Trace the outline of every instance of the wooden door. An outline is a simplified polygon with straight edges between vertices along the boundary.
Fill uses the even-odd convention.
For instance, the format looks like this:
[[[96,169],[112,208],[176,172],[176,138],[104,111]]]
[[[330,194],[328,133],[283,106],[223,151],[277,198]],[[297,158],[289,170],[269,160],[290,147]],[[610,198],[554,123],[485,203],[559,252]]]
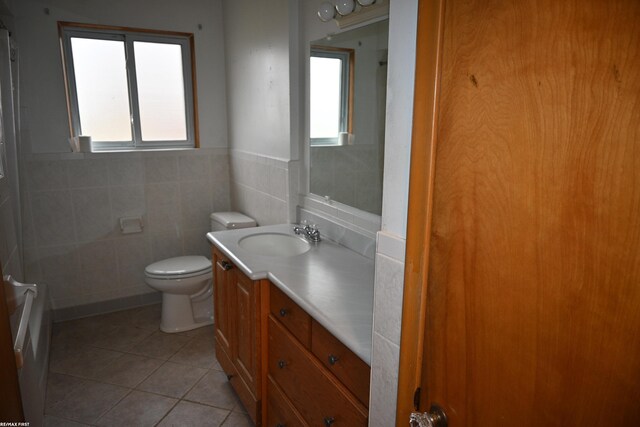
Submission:
[[[234,274],[232,270],[232,265],[226,257],[216,248],[212,246],[212,259],[214,271],[214,314],[215,332],[217,340],[217,345],[226,352],[228,358],[232,357],[232,352],[233,320],[231,315],[234,310],[232,304],[235,302],[233,281],[230,276]]]
[[[420,2],[416,91],[397,426],[406,425],[416,388],[420,387],[420,412],[435,402],[444,408],[451,426],[640,426],[640,3],[636,0],[494,1],[426,0]]]

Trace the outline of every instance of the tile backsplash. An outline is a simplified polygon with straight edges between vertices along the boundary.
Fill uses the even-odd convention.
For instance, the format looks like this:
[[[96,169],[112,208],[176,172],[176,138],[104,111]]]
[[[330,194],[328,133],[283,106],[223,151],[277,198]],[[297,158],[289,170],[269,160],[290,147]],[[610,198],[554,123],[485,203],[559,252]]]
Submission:
[[[260,226],[286,223],[290,222],[291,214],[289,208],[290,192],[289,188],[290,174],[293,172],[290,161],[234,150],[230,150],[231,204],[233,210],[239,211],[253,218]]]
[[[166,151],[134,153],[56,154],[34,154],[24,159],[22,166],[24,219],[23,230],[26,280],[44,282],[50,286],[54,309],[79,306],[156,292],[144,284],[144,267],[150,263],[167,257],[196,254],[209,256],[209,246],[205,236],[210,227],[209,216],[211,212],[230,210],[228,149],[201,149],[194,150]],[[145,225],[142,233],[123,235],[120,230],[119,217],[141,216]]]

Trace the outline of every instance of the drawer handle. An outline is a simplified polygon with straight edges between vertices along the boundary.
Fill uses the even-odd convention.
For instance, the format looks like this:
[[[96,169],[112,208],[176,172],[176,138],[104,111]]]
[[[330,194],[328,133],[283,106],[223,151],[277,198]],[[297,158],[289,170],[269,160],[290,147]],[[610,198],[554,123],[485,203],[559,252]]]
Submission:
[[[329,354],[328,360],[330,365],[335,365],[336,363],[339,359],[338,357],[332,354],[330,356]]]
[[[279,360],[277,363],[279,368],[282,369],[288,364],[283,360]]]
[[[282,308],[279,311],[279,313],[281,317],[285,317],[287,314],[288,313],[286,309]]]
[[[325,417],[324,420],[324,424],[326,427],[330,427],[335,421],[336,420],[332,417]]]
[[[222,270],[227,271],[231,269],[233,265],[228,262],[223,260],[219,260],[221,261],[217,261],[217,264]]]

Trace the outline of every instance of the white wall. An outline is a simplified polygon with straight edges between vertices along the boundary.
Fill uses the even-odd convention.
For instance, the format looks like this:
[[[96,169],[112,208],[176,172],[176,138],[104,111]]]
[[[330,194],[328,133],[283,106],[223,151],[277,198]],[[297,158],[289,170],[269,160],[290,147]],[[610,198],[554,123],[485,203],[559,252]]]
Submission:
[[[16,24],[20,51],[22,106],[27,115],[32,151],[36,153],[68,152],[69,127],[58,37],[57,20],[175,31],[194,33],[195,38],[198,103],[200,122],[200,141],[202,147],[227,147],[224,54],[221,8],[221,0],[119,0],[97,1],[59,0],[22,0],[15,3]],[[200,23],[203,29],[198,29]]]
[[[296,68],[298,0],[276,0],[267,2],[248,0],[225,0],[223,4],[229,141],[230,150],[231,202],[232,209],[245,213],[262,225],[285,223],[294,220],[296,202],[290,203],[291,195],[290,182],[297,182],[298,109],[298,72]]]
[[[286,160],[291,159],[290,80],[289,76],[290,38],[290,1],[286,0],[257,1],[251,0],[232,0],[223,2],[226,62],[227,72],[227,89],[228,123],[230,147],[235,150]]]
[[[386,145],[385,153],[383,195],[382,230],[402,238],[406,237],[410,155],[413,114],[413,99],[415,68],[415,45],[417,21],[417,0],[391,1],[390,22],[389,59],[387,94],[387,114],[385,135]]]
[[[418,0],[396,0],[391,2],[390,17],[389,58],[387,97],[386,135],[383,193],[382,230],[378,233],[374,301],[374,314],[370,411],[370,426],[384,426],[395,425],[402,310],[408,194],[416,48],[417,12]]]

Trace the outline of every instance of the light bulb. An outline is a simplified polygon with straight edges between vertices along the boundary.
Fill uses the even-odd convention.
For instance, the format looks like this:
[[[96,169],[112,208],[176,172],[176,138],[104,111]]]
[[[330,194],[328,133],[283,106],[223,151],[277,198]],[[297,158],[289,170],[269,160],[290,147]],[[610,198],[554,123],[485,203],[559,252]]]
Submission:
[[[365,7],[373,4],[377,1],[375,0],[357,0],[360,5]]]
[[[353,0],[337,0],[335,8],[340,15],[345,16],[353,12],[355,8],[355,1]]]
[[[335,15],[335,9],[333,5],[329,2],[324,2],[319,6],[317,14],[319,19],[324,22],[327,22],[333,19]]]

